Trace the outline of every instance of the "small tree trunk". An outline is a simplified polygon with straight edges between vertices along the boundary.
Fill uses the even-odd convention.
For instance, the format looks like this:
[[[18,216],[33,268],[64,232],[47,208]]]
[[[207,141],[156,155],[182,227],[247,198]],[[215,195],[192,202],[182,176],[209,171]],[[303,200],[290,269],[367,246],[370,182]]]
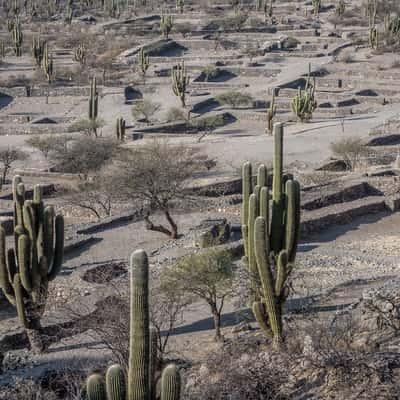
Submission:
[[[218,341],[222,341],[223,337],[221,333],[221,316],[217,309],[214,307],[212,307],[213,318],[214,322],[215,336],[215,340]]]
[[[167,209],[163,211],[165,215],[167,220],[171,227],[171,233],[170,235],[172,239],[177,239],[178,237],[178,229],[177,225],[171,216],[168,209]]]

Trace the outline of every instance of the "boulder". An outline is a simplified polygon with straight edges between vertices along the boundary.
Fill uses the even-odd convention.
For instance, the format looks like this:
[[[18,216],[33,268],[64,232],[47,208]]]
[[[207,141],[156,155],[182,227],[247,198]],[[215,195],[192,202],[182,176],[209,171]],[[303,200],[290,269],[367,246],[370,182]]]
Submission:
[[[195,246],[202,248],[206,248],[223,244],[228,242],[230,238],[231,233],[231,229],[229,224],[225,218],[220,219],[209,219],[202,221],[200,225],[195,228]]]

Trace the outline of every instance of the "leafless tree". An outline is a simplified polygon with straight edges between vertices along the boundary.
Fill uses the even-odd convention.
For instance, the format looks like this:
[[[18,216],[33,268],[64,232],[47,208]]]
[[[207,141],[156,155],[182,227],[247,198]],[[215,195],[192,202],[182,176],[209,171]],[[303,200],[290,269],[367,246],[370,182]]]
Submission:
[[[2,182],[5,182],[8,174],[12,166],[16,161],[20,161],[24,160],[29,156],[23,151],[12,147],[8,147],[6,148],[0,149],[0,163],[3,165]]]

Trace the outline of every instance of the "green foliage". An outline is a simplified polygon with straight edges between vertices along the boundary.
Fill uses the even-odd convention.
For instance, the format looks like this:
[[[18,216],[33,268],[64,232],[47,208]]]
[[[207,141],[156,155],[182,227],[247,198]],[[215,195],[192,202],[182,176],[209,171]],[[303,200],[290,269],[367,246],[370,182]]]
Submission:
[[[108,368],[105,381],[99,373],[91,375],[87,381],[87,390],[88,400],[155,400],[157,383],[155,374],[158,361],[157,350],[155,339],[155,331],[150,329],[149,318],[149,265],[146,253],[142,250],[138,250],[131,255],[131,271],[130,332],[129,363],[126,380],[122,366],[115,364]],[[180,400],[181,382],[179,372],[175,365],[169,365],[162,372],[160,383],[161,400]]]
[[[171,73],[172,75],[172,85],[173,93],[181,100],[182,107],[186,106],[185,100],[187,87],[189,83],[189,79],[183,60],[182,64],[178,64],[175,68],[173,68]]]
[[[40,319],[45,309],[49,282],[55,279],[61,268],[63,257],[64,235],[64,221],[61,215],[55,216],[53,207],[43,205],[42,192],[40,185],[35,186],[32,200],[25,200],[25,188],[20,177],[16,176],[13,181],[14,223],[14,237],[15,243],[14,248],[6,249],[6,233],[4,228],[0,226],[0,285],[6,297],[17,309],[19,320],[26,330],[33,350],[39,352],[43,350],[44,344],[39,336],[40,328]]]
[[[215,249],[210,249],[199,254],[192,254],[185,257],[165,272],[162,277],[165,285],[175,288],[175,290],[191,296],[205,302],[209,307],[214,320],[216,339],[221,339],[220,324],[220,318],[225,299],[235,294],[235,277],[232,262],[232,256],[229,251],[223,251]]]
[[[216,99],[220,104],[224,104],[228,105],[234,109],[247,106],[247,107],[252,106],[253,102],[253,97],[249,94],[244,93],[240,92],[230,91],[217,96]]]
[[[275,143],[271,207],[269,194],[267,169],[263,164],[258,168],[257,185],[253,187],[253,179],[251,163],[245,163],[242,168],[243,180],[243,196],[242,229],[245,251],[244,263],[249,271],[253,293],[253,313],[262,330],[273,339],[275,344],[279,345],[283,339],[282,316],[282,307],[288,295],[287,281],[294,266],[300,227],[300,188],[299,183],[288,176],[283,176],[283,127],[280,123],[274,125]]]

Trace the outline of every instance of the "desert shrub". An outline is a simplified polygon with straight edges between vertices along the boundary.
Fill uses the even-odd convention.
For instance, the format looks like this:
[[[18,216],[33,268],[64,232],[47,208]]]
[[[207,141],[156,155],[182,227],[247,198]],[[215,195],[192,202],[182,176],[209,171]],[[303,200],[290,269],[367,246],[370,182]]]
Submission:
[[[219,69],[213,65],[207,65],[202,69],[202,73],[204,76],[206,82],[208,82],[211,77],[211,79],[217,77],[219,72]]]
[[[192,296],[207,304],[213,317],[215,332],[215,339],[219,341],[222,337],[221,328],[221,315],[225,302],[236,293],[234,273],[231,254],[227,251],[213,249],[197,254],[193,254],[185,257],[175,265],[167,269],[161,278],[167,286],[174,288],[175,291]]]
[[[331,144],[331,150],[334,155],[335,156],[343,160],[346,164],[349,170],[354,171],[359,165],[363,157],[367,155],[368,151],[367,147],[364,143],[361,138],[353,137],[351,138],[343,138]]]
[[[16,76],[14,75],[9,75],[6,79],[2,80],[0,80],[0,86],[9,88],[21,86],[31,86],[32,84],[32,80],[25,75],[21,74]]]
[[[182,121],[186,120],[187,117],[184,111],[180,108],[175,107],[171,107],[168,111],[166,115],[167,122]]]
[[[135,101],[132,110],[132,115],[137,119],[142,119],[147,123],[154,119],[154,114],[158,112],[161,108],[161,104],[148,100],[142,99],[144,100],[139,100]]]
[[[355,55],[351,52],[348,51],[344,52],[343,53],[340,57],[339,55],[339,61],[347,64],[352,63],[355,61],[354,56]]]
[[[68,127],[68,132],[72,133],[75,132],[83,133],[89,136],[95,131],[96,131],[101,128],[105,125],[105,121],[99,118],[95,119],[95,120],[84,118],[75,122]]]
[[[189,23],[178,23],[180,24],[176,24],[173,26],[173,30],[181,34],[183,38],[185,38],[194,30],[195,30],[194,26],[193,26]]]
[[[290,49],[297,48],[298,44],[300,44],[300,41],[297,39],[293,37],[286,37],[282,42],[282,48],[285,49]]]
[[[19,149],[12,147],[8,147],[4,148],[0,148],[0,163],[3,168],[2,178],[2,182],[6,181],[8,174],[13,165],[14,164],[19,161],[22,161],[28,158],[27,153]]]
[[[253,100],[252,96],[248,94],[239,92],[232,91],[230,92],[226,92],[222,94],[217,96],[216,99],[220,104],[224,104],[228,105],[234,109],[245,106],[252,106]]]

